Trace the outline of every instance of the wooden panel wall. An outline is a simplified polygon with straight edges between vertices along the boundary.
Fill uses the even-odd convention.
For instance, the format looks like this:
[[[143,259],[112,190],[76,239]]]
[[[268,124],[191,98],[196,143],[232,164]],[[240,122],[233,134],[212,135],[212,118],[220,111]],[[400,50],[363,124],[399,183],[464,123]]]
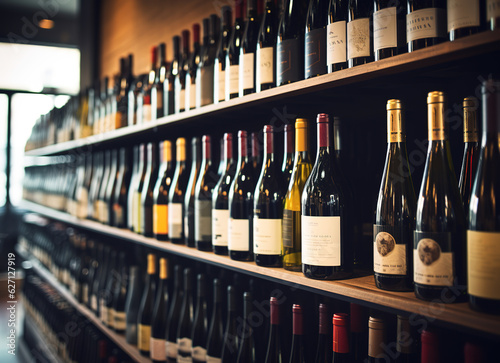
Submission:
[[[156,45],[164,41],[167,46],[167,60],[172,58],[172,37],[185,29],[192,30],[192,24],[197,22],[201,23],[202,19],[213,13],[220,14],[220,8],[224,5],[231,5],[235,0],[103,0],[101,4],[100,35],[100,49],[99,74],[100,78],[118,73],[119,69],[119,58],[130,53],[134,54],[134,74],[147,73],[150,68],[150,49],[152,45]]]

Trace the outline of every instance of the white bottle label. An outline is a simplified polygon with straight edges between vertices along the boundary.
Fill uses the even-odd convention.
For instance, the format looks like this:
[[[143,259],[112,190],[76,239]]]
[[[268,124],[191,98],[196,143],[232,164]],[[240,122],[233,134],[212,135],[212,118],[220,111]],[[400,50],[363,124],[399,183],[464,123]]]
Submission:
[[[79,194],[78,200],[79,198],[78,204],[78,208],[76,214],[77,217],[82,219],[86,218],[87,214],[88,204],[88,189],[82,186],[79,190]]]
[[[219,358],[211,357],[207,355],[206,358],[206,363],[222,363],[221,358]]]
[[[225,100],[225,70],[219,69],[218,76],[219,74],[218,85],[218,101],[222,101]],[[220,67],[222,67],[221,64]]]
[[[258,77],[259,84],[274,83],[274,47],[267,47],[262,49],[258,48],[257,51],[257,57],[258,61],[257,65],[258,69]]]
[[[192,109],[196,108],[196,85],[190,83],[189,86],[189,105],[188,109]]]
[[[369,18],[362,18],[354,20],[347,23],[347,34],[348,44],[347,48],[348,52],[348,59],[351,59],[361,57],[366,57],[370,56],[371,49],[370,40],[370,35]]]
[[[158,339],[151,337],[150,340],[150,357],[152,360],[165,361],[167,356],[166,353],[166,343],[164,339]]]
[[[301,228],[302,250],[302,263],[317,266],[341,266],[341,220],[340,216],[306,216],[302,215],[301,220],[302,224]]]
[[[115,330],[120,330],[124,331],[126,328],[126,312],[122,311],[123,312],[119,312],[115,311],[114,314],[114,326]]]
[[[97,311],[98,307],[97,299],[96,295],[92,294],[94,295],[91,295],[91,308],[93,311]]]
[[[282,233],[282,219],[262,219],[254,216],[253,222],[254,230],[254,253],[266,255],[281,255]]]
[[[249,251],[249,219],[233,219],[231,218],[229,222],[229,234],[228,247],[229,251]]]
[[[454,278],[453,263],[453,252],[443,252],[439,243],[431,238],[421,238],[418,242],[417,247],[414,251],[414,279],[415,283],[434,286],[452,286]]]
[[[374,51],[387,48],[397,47],[397,7],[390,7],[374,12],[373,17],[373,33]]]
[[[83,304],[87,305],[88,301],[88,289],[89,287],[87,283],[84,283],[82,286],[82,300]]]
[[[347,53],[346,38],[346,21],[340,21],[327,25],[327,65],[339,63],[346,62],[347,58],[346,51]]]
[[[469,231],[467,233],[467,239],[468,293],[478,297],[495,300],[500,300],[500,248],[500,232],[495,232]]]
[[[152,116],[151,108],[151,104],[144,104],[142,108],[142,120],[143,122],[147,122],[151,121],[151,114]]]
[[[192,363],[192,359],[191,355],[192,349],[192,343],[191,339],[185,337],[183,338],[178,338],[177,341],[178,352],[177,357],[177,363]]]
[[[236,94],[238,93],[239,81],[239,65],[231,65],[229,68],[229,72],[227,76],[226,75],[227,79],[226,89],[228,90],[228,94],[226,98],[228,101],[230,93],[231,94]]]
[[[446,14],[444,9],[436,8],[428,8],[424,9],[418,10],[406,15],[407,27],[407,42],[419,39],[441,37],[445,37],[444,21]]]
[[[198,346],[192,348],[192,359],[201,362],[206,362],[207,358],[206,354],[207,352],[207,350],[205,348]]]
[[[213,246],[228,246],[228,232],[229,214],[229,210],[216,209],[212,209],[212,242]]]
[[[242,83],[242,90],[250,89],[254,89],[254,53],[247,53],[240,56],[240,83]]]
[[[169,224],[168,229],[170,238],[182,238],[182,227],[183,219],[182,215],[183,203],[169,203],[168,206],[169,213],[168,214],[168,222]]]
[[[487,15],[487,19],[488,23],[492,18],[500,18],[500,0],[487,0],[487,7],[486,11]]]
[[[176,359],[178,350],[177,343],[168,341],[167,340],[165,344],[166,348],[166,353],[168,358],[172,359]]]
[[[394,238],[390,233],[384,232],[380,232],[375,236],[374,247],[374,272],[378,273],[396,275],[406,275],[406,244],[397,244]]]
[[[448,32],[453,30],[468,27],[480,26],[480,21],[479,0],[447,0],[447,10],[448,28]]]
[[[180,89],[179,96],[179,110],[181,111],[185,109],[186,99],[186,90],[184,89]]]
[[[211,212],[212,210],[211,201],[207,200],[195,200],[195,241],[211,241],[212,235],[212,229],[211,231],[212,223]]]

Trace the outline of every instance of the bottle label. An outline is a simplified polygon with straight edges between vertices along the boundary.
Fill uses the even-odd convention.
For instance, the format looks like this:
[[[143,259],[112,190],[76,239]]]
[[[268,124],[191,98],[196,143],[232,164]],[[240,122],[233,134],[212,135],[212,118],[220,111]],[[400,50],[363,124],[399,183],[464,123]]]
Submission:
[[[182,211],[183,207],[182,203],[169,203],[168,206],[169,213],[168,214],[168,222],[169,224],[168,229],[170,238],[182,238],[182,228],[183,220]]]
[[[490,22],[490,20],[496,18],[500,18],[500,0],[487,0],[487,6],[486,10],[487,16],[487,21]]]
[[[253,222],[254,248],[254,253],[265,255],[281,255],[282,233],[282,219],[262,219],[254,216]]]
[[[192,83],[189,83],[189,107],[186,109],[192,109],[196,108],[196,85]]]
[[[240,58],[240,69],[242,82],[244,90],[249,89],[254,89],[254,53],[244,53]]]
[[[294,244],[295,244],[293,230],[294,221],[293,220],[293,214],[294,214],[292,210],[284,209],[283,216],[283,246],[289,248],[293,248]]]
[[[87,188],[83,186],[79,188],[78,199],[78,208],[76,212],[77,217],[82,219],[86,218],[87,214],[88,204],[88,192]]]
[[[153,360],[161,361],[165,361],[167,357],[166,350],[166,343],[164,339],[159,339],[151,337],[150,342],[150,358]]]
[[[206,363],[220,363],[222,362],[221,358],[217,358],[213,357],[207,355],[206,358]]]
[[[348,53],[348,59],[352,59],[360,57],[369,57],[371,51],[369,18],[361,18],[359,19],[353,20],[347,23],[347,33],[348,45],[347,49]]]
[[[231,218],[229,222],[229,232],[228,249],[231,251],[249,251],[249,219],[235,219]]]
[[[110,328],[114,328],[115,327],[114,322],[115,324],[115,317],[114,319],[115,313],[115,312],[114,308],[108,308],[108,320],[107,324]]]
[[[207,352],[208,351],[204,348],[199,346],[195,346],[192,350],[192,356],[193,360],[200,362],[206,362],[207,358],[206,354]]]
[[[274,83],[274,47],[266,47],[257,49],[258,69],[258,75],[260,84]]]
[[[493,300],[500,300],[500,248],[500,232],[491,232],[475,231],[467,230],[467,246],[468,292],[470,295]]]
[[[300,62],[302,48],[299,39],[289,39],[278,42],[276,54],[277,56],[277,81],[279,85],[297,81],[302,79],[303,73]]]
[[[115,311],[114,314],[114,326],[115,330],[124,331],[126,328],[126,312],[122,311]]]
[[[138,342],[137,340],[138,349],[144,351],[150,351],[151,326],[149,325],[138,324]]]
[[[218,101],[222,101],[225,100],[225,70],[222,70],[222,64],[219,63],[218,80]]]
[[[396,228],[390,226],[380,225],[374,225],[374,249],[373,253],[374,257],[374,272],[378,273],[394,275],[405,275],[407,271],[406,256],[406,244],[402,243],[401,237]]]
[[[407,28],[407,42],[420,39],[441,37],[445,37],[446,33],[446,30],[444,26],[446,17],[446,13],[444,9],[436,8],[428,8],[414,11],[406,16]]]
[[[312,76],[324,74],[326,73],[326,28],[320,28],[309,31],[305,35],[305,78],[308,78]]]
[[[105,304],[104,299],[99,299],[99,304],[100,320],[105,324],[107,324],[108,320],[108,309]]]
[[[346,62],[347,58],[346,53],[347,53],[346,40],[346,21],[339,21],[334,23],[327,25],[327,65]]]
[[[169,341],[166,341],[165,346],[166,344],[166,353],[168,358],[170,359],[174,359],[174,361],[177,357],[177,354],[178,350],[177,343]]]
[[[302,227],[301,232],[302,238],[302,263],[317,266],[341,266],[341,216],[306,216],[302,215]]]
[[[134,211],[133,215],[134,217],[133,228],[134,232],[139,233],[141,233],[141,193],[136,191],[134,191],[133,199],[134,197],[133,204]]]
[[[127,119],[129,127],[130,126],[136,123],[135,118],[135,96],[133,91],[129,91],[128,96],[128,100],[129,106],[127,111],[128,121]],[[98,129],[96,133],[100,133]]]
[[[192,349],[192,343],[191,339],[185,337],[183,338],[178,338],[177,341],[178,350],[177,359],[177,363],[192,363],[192,359],[191,355]]]
[[[115,202],[113,206],[114,220],[116,224],[116,225],[121,227],[125,226],[125,223],[123,209],[119,204],[116,203]]]
[[[447,8],[448,32],[453,30],[462,28],[467,27],[475,27],[480,25],[480,21],[479,0],[447,0]]]
[[[200,85],[200,106],[207,105],[213,103],[214,95],[214,71],[213,66],[205,66],[200,69],[200,75],[199,79]]]
[[[227,81],[228,90],[228,94],[238,94],[239,82],[239,65],[230,65],[229,70],[227,77],[228,83]]]
[[[213,246],[228,246],[228,232],[229,214],[229,210],[225,209],[226,210],[220,209],[212,209],[212,242]]]
[[[189,218],[186,214],[186,216],[184,216],[184,229],[185,233],[184,234],[186,239],[188,239],[190,238],[189,227]],[[187,214],[190,212],[185,213]]]
[[[210,200],[195,200],[195,240],[198,241],[211,242],[212,234],[211,227],[212,223],[212,219],[211,215],[212,207]]]
[[[88,303],[88,295],[89,287],[87,283],[84,283],[82,286],[82,300],[83,304],[87,305]]]
[[[435,233],[414,231],[414,239],[416,248],[414,250],[414,279],[415,283],[434,286],[452,286],[454,281],[453,254],[451,247],[451,233]]]
[[[152,113],[151,109],[151,104],[144,104],[142,108],[142,121],[144,122],[148,122],[152,120],[151,117]]]
[[[397,41],[397,7],[390,7],[374,12],[373,17],[373,34],[374,50],[376,51],[381,49],[397,47],[398,46]]]
[[[97,311],[98,309],[98,307],[97,298],[95,294],[92,294],[91,297],[90,302],[91,308],[93,311]]]
[[[164,235],[168,234],[168,205],[163,205],[153,204],[153,233],[156,235]]]
[[[186,89],[184,88],[185,89],[180,89],[179,94],[179,110],[185,110],[186,98]]]

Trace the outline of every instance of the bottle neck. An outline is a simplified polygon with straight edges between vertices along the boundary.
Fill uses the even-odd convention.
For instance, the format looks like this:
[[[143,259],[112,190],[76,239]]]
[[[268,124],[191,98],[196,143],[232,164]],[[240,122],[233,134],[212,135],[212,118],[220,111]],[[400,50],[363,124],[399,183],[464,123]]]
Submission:
[[[211,144],[210,139],[207,138],[206,140],[203,140],[203,144],[202,155],[203,161],[210,163],[212,159],[211,150]]]
[[[402,113],[400,109],[396,109],[392,110],[387,110],[387,143],[398,143],[405,142],[405,134],[403,133],[402,120]]]
[[[303,318],[302,311],[294,311],[293,314],[293,335],[303,335]]]
[[[317,130],[318,134],[317,139],[318,151],[318,155],[321,149],[328,151],[329,151],[330,143],[329,127],[329,123],[325,122],[322,122],[317,124]]]
[[[274,136],[272,132],[265,132],[264,135],[264,153],[266,161],[269,160],[274,160]]]
[[[483,96],[482,103],[483,107],[482,118],[482,135],[483,145],[486,140],[497,140],[497,143],[500,143],[500,84],[498,81],[488,80],[483,85]]]
[[[434,103],[428,103],[428,136],[429,142],[436,141],[443,141],[447,140],[447,137],[444,120],[444,103],[438,102]]]

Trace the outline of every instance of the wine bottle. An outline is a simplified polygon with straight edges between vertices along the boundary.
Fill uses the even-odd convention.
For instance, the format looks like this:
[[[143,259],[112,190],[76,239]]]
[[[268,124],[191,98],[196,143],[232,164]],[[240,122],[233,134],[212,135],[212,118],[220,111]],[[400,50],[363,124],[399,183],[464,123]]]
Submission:
[[[308,121],[305,119],[297,119],[295,123],[295,130],[296,134],[295,141],[295,160],[293,166],[292,173],[285,198],[283,216],[283,267],[287,270],[296,271],[300,271],[302,267],[301,256],[301,198],[304,186],[312,170],[312,166],[309,154],[307,142],[308,128]]]
[[[398,315],[397,318],[397,325],[396,350],[397,354],[396,361],[398,363],[413,363],[417,361],[416,352],[416,337],[412,330],[412,326],[409,321],[409,317]]]
[[[141,229],[142,223],[142,214],[143,210],[141,202],[142,196],[142,192],[144,187],[146,176],[147,171],[146,167],[148,162],[147,156],[144,144],[140,144],[139,155],[139,167],[137,173],[138,177],[137,178],[136,187],[134,191],[132,211],[133,215],[133,231],[138,234],[142,233]]]
[[[133,79],[133,54],[128,54],[127,61],[124,65],[122,74],[122,78],[119,83],[117,91],[116,104],[116,114],[115,118],[111,124],[111,129],[117,129],[128,125],[127,115],[128,117],[128,94],[132,79]]]
[[[133,165],[130,183],[129,188],[127,192],[127,228],[133,231],[134,220],[134,196],[138,181],[138,174],[140,162],[140,146],[136,144],[133,148]]]
[[[93,167],[94,167],[93,173],[94,177],[93,176],[92,182],[89,193],[89,201],[87,214],[87,218],[91,220],[95,220],[94,212],[97,199],[98,195],[98,189],[100,185],[104,169],[103,160],[103,156],[104,158],[103,152],[97,152],[94,158],[94,163]]]
[[[151,49],[151,68],[148,74],[147,81],[148,82],[144,82],[142,93],[142,123],[154,121],[156,116],[156,106],[153,113],[152,100],[152,91],[154,87],[154,83],[156,78],[157,64],[157,47],[153,46]]]
[[[265,9],[262,18],[256,48],[256,91],[259,92],[276,86],[276,42],[278,22],[278,13],[275,7],[275,0],[266,0]]]
[[[347,68],[347,38],[346,33],[347,25],[347,13],[348,15],[347,7],[349,0],[330,0],[328,11],[327,27],[326,54],[326,60],[328,73],[330,73]]]
[[[487,28],[493,31],[494,30],[500,27],[500,7],[496,1],[497,0],[487,0],[486,7],[486,22]]]
[[[440,299],[441,302],[450,303],[459,300],[464,297],[466,286],[466,243],[465,216],[451,157],[450,147],[444,120],[445,104],[445,96],[441,91],[429,92],[427,99],[428,109],[428,127],[429,143],[425,168],[418,200],[414,238],[414,271],[415,293],[418,298],[426,300]]]
[[[255,362],[255,350],[254,333],[253,328],[250,322],[252,311],[252,294],[249,292],[245,292],[243,295],[243,327],[240,338],[237,358],[236,363],[246,363]],[[225,360],[223,355],[223,362]]]
[[[117,254],[116,250],[112,250],[111,254],[110,263],[110,267],[108,271],[108,276],[106,281],[105,290],[101,298],[101,307],[105,305],[106,314],[103,323],[111,329],[114,329],[114,296],[115,286],[117,281],[118,273],[118,267]]]
[[[181,32],[182,46],[182,50],[179,63],[179,70],[178,74],[175,79],[175,91],[176,95],[175,104],[175,113],[183,112],[186,108],[186,86],[187,88],[186,78],[189,69],[190,51],[190,31],[186,29]]]
[[[255,70],[256,66],[255,57],[258,35],[259,37],[259,24],[257,10],[257,0],[247,0],[247,19],[245,23],[239,55],[239,96],[242,97],[243,95],[250,94],[255,92]]]
[[[153,195],[153,235],[157,240],[166,241],[168,238],[168,194],[172,183],[175,170],[172,160],[171,142],[167,140],[159,143],[160,161],[161,165],[158,173],[158,177],[154,188]]]
[[[260,133],[254,132],[252,133],[251,134],[251,160],[254,170],[255,173],[260,173],[262,166],[262,155],[261,150],[262,148],[259,142],[259,137]]]
[[[500,161],[499,135],[500,129],[500,103],[498,99],[500,92],[500,83],[496,80],[488,80],[483,83],[482,90],[482,98],[483,110],[481,147],[478,166],[473,188],[470,205],[468,232],[467,230],[468,243],[467,247],[468,289],[470,306],[475,310],[496,314],[500,314],[500,295],[498,289],[499,283],[498,248],[500,237],[500,215],[499,204],[495,202],[500,198],[500,175],[498,168]]]
[[[199,363],[206,362],[207,350],[207,313],[206,290],[205,276],[201,274],[198,274],[197,279],[197,298],[196,309],[192,326],[191,334],[192,346],[192,350],[191,355],[193,363]]]
[[[439,346],[439,335],[435,332],[427,329],[422,331],[421,336],[421,363],[435,363],[442,362]]]
[[[127,201],[127,194],[131,184],[132,171],[129,165],[130,161],[130,150],[126,148],[120,148],[119,154],[120,162],[120,167],[115,190],[115,194],[113,200],[112,212],[113,214],[113,226],[120,228],[126,228],[128,216],[130,212]]]
[[[106,293],[106,284],[109,273],[111,266],[111,256],[112,252],[111,247],[105,245],[104,251],[102,268],[99,275],[99,280],[97,286],[95,290],[97,294],[97,307],[96,314],[103,323],[108,321],[108,312],[107,307],[105,303]],[[63,269],[63,282],[66,285],[65,281],[68,275],[68,271]]]
[[[342,279],[348,277],[352,274],[353,258],[350,225],[351,216],[349,207],[345,204],[343,191],[337,176],[337,166],[330,151],[330,142],[329,119],[327,114],[318,114],[317,119],[318,149],[315,163],[309,177],[306,182],[302,195],[301,241],[302,245],[302,270],[306,277],[318,279]],[[319,239],[316,237],[319,233],[323,237]]]
[[[119,256],[119,263],[117,271],[117,280],[115,284],[114,298],[113,300],[114,320],[113,325],[114,329],[117,333],[122,334],[126,331],[126,301],[127,295],[128,273],[128,268],[126,259],[126,255],[124,251],[120,251]]]
[[[147,148],[147,166],[145,175],[144,184],[141,194],[141,227],[140,229],[142,234],[147,237],[153,237],[153,215],[154,193],[154,189],[158,174],[157,151],[157,147],[156,143],[148,143]]]
[[[170,64],[170,67],[166,82],[164,82],[164,90],[166,110],[166,114],[175,114],[176,105],[179,101],[178,100],[179,96],[176,92],[175,86],[177,78],[179,74],[181,66],[180,51],[180,42],[181,38],[178,35],[174,36],[172,41],[173,45],[173,58]]]
[[[177,363],[177,333],[179,325],[179,320],[183,302],[184,293],[182,287],[182,269],[180,265],[176,265],[174,268],[174,280],[173,293],[168,314],[165,336],[166,338],[166,347],[167,363]]]
[[[411,177],[406,148],[406,140],[403,128],[402,107],[400,100],[392,99],[387,101],[387,140],[388,144],[385,165],[379,192],[375,216],[373,260],[375,283],[378,288],[386,290],[401,291],[411,291],[413,283],[412,276],[413,267],[412,258],[412,238],[411,234],[415,227],[415,214],[416,200]]]
[[[447,0],[447,25],[449,40],[453,41],[459,38],[473,34],[478,32],[481,24],[481,18],[485,18],[480,9],[480,0]]]
[[[328,13],[329,0],[313,0],[309,2],[306,20],[304,48],[305,52],[305,64],[305,79],[324,74],[327,72],[326,61],[326,46],[327,34],[326,32]]]
[[[195,205],[195,187],[197,178],[200,171],[201,159],[201,155],[200,138],[193,138],[191,141],[192,150],[191,157],[192,162],[189,180],[187,186],[184,204],[184,230],[185,244],[189,247],[196,247],[195,238],[195,217],[194,213]]]
[[[486,348],[481,344],[474,342],[469,341],[464,344],[464,363],[488,362],[488,360]]]
[[[367,344],[368,340],[367,331],[367,316],[366,309],[360,305],[355,303],[350,303],[350,328],[349,351],[351,355],[351,359],[353,363],[361,363],[366,358],[367,352]]]
[[[166,59],[166,44],[162,42],[158,45],[159,66],[155,74],[155,79],[151,93],[151,101],[153,113],[153,119],[155,120],[160,118],[166,115],[165,110],[166,106],[165,102],[164,85],[166,78],[167,78],[168,66]]]
[[[238,260],[249,261],[253,260],[253,198],[256,180],[254,169],[248,153],[248,142],[247,131],[238,131],[238,160],[235,175],[230,188],[228,204],[229,206],[229,225],[228,248],[231,259]]]
[[[445,0],[407,0],[407,12],[406,21],[407,25],[406,32],[406,39],[408,46],[408,52],[410,52],[440,43],[445,40],[446,34],[446,11]],[[423,27],[422,23],[426,24]]]
[[[282,191],[283,181],[281,170],[275,160],[273,126],[267,125],[264,128],[264,153],[265,157],[262,165],[262,169],[255,189],[254,198],[253,237],[253,248],[256,264],[260,266],[277,267],[281,267],[282,263],[281,255],[282,237],[283,201],[283,195]]]
[[[237,327],[237,315],[236,288],[231,285],[227,287],[227,313],[226,326],[224,331],[222,352],[221,359],[222,362],[236,362],[240,340],[240,339]]]
[[[304,348],[305,341],[303,335],[304,335],[303,318],[303,311],[301,306],[297,304],[293,304],[292,310],[293,316],[293,331],[290,358],[289,363],[305,363],[306,359],[305,346]]]
[[[223,345],[224,341],[223,338],[224,330],[223,332],[222,311],[222,281],[216,278],[213,281],[213,308],[211,316],[210,328],[209,328],[207,341],[206,360],[207,363],[214,363],[221,362]]]
[[[187,169],[186,161],[185,138],[178,138],[176,142],[176,167],[172,183],[168,197],[168,229],[169,237],[172,243],[183,243],[184,239],[183,218],[183,206],[184,196],[189,176]]]
[[[467,220],[468,222],[469,207],[474,179],[476,175],[478,159],[479,156],[478,151],[477,115],[478,102],[476,98],[469,97],[464,99],[463,103],[464,139],[464,151],[459,181],[459,188]]]
[[[86,297],[87,302],[85,303],[89,309],[93,310],[93,306],[92,301],[94,295],[95,298],[95,294],[93,293],[93,289],[95,281],[98,276],[99,264],[99,260],[103,261],[102,260],[102,245],[95,243],[93,240],[89,240],[89,245],[91,256],[89,264],[89,269],[86,286],[83,287],[83,293],[85,296],[85,290],[87,290]],[[52,266],[52,272],[57,279],[57,269],[55,259]]]
[[[234,0],[235,16],[235,22],[231,32],[228,47],[225,56],[225,100],[227,100],[238,97],[239,89],[239,59],[240,51],[243,35],[243,12],[244,2],[240,0]]]
[[[371,20],[372,14],[371,7],[368,1],[356,0],[349,0],[348,11],[347,34],[347,51],[348,67],[350,68],[373,61],[372,60],[372,48],[371,44],[372,40],[372,29]]]
[[[314,363],[328,363],[332,362],[332,351],[335,347],[335,342],[332,349],[331,338],[331,330],[330,315],[328,307],[326,304],[320,303],[318,311],[319,313],[319,322],[318,341]],[[335,340],[335,332],[333,337]],[[334,324],[333,329],[336,329]]]
[[[403,53],[405,50],[404,46],[405,36],[405,22],[406,8],[405,10],[406,1],[402,0],[374,0],[373,25],[373,48],[375,61],[387,58]]]
[[[294,163],[294,140],[293,125],[285,124],[284,127],[284,154],[283,158],[282,169],[284,181],[284,194],[286,194],[290,180],[293,171]]]
[[[148,260],[147,276],[146,283],[138,313],[138,334],[137,343],[139,351],[142,355],[149,356],[150,350],[151,326],[153,315],[153,308],[156,291],[156,283],[155,279],[156,269],[156,259],[154,254],[148,254],[147,258]]]
[[[200,25],[197,23],[192,25],[193,37],[193,50],[188,61],[188,68],[186,74],[185,89],[186,87],[185,109],[187,110],[196,108],[196,80],[197,70],[199,66],[200,62]]]
[[[368,356],[367,358],[369,362],[377,363],[386,360],[386,355],[383,347],[387,345],[386,338],[386,323],[383,319],[371,316],[370,315],[368,323],[368,330],[369,334],[368,341]]]
[[[228,133],[224,133],[224,138],[223,173],[217,184],[213,189],[212,204],[212,243],[215,254],[228,255],[229,213],[229,200],[228,196],[230,191],[233,179],[235,175],[236,166],[233,160],[232,134]]]
[[[349,348],[350,348],[349,341],[349,315],[344,313],[337,313],[333,315],[333,356],[332,363],[345,363],[352,362],[350,353]]]
[[[97,194],[97,198],[95,202],[94,213],[94,219],[102,223],[106,222],[105,221],[103,214],[105,207],[102,206],[105,204],[105,193],[111,170],[111,157],[112,155],[111,150],[106,150],[104,153],[104,168],[103,173]]]
[[[197,102],[196,107],[199,107],[213,103],[214,97],[214,64],[217,51],[219,27],[219,19],[217,15],[213,14],[208,18],[203,19],[203,46],[201,52],[201,57],[199,66],[197,70],[196,82]]]
[[[195,188],[195,209],[194,213],[195,219],[195,240],[197,249],[204,251],[212,251],[212,192],[218,180],[217,165],[212,161],[211,138],[208,134],[202,137],[202,152],[203,158]]]
[[[179,318],[177,334],[177,363],[188,363],[192,362],[191,354],[192,352],[192,342],[191,337],[193,321],[193,307],[192,284],[192,272],[191,268],[186,268],[184,271],[184,296]]]
[[[280,322],[279,305],[278,301],[276,297],[270,297],[270,319],[269,338],[267,348],[265,363],[281,363],[283,359],[282,356],[280,334]]]
[[[103,223],[109,225],[114,225],[112,210],[112,206],[114,194],[117,182],[119,171],[119,167],[118,150],[113,148],[111,156],[111,168],[110,175],[106,189],[105,194],[104,200],[102,206],[102,213]]]
[[[277,34],[276,51],[276,65],[277,85],[279,86],[295,82],[304,78],[304,15],[304,9],[303,2],[295,0],[284,0],[283,6]]]
[[[232,11],[230,6],[223,6],[221,9],[222,24],[218,46],[217,55],[214,64],[214,98],[213,103],[218,103],[225,100],[225,87],[226,77],[225,72],[229,71],[226,67],[226,63],[225,61],[230,42],[232,23]]]
[[[151,330],[150,353],[150,357],[154,363],[166,361],[166,348],[165,327],[167,320],[167,308],[169,300],[168,285],[168,260],[165,258],[160,258],[159,265],[160,265],[159,278],[160,279],[157,292],[152,315]]]

